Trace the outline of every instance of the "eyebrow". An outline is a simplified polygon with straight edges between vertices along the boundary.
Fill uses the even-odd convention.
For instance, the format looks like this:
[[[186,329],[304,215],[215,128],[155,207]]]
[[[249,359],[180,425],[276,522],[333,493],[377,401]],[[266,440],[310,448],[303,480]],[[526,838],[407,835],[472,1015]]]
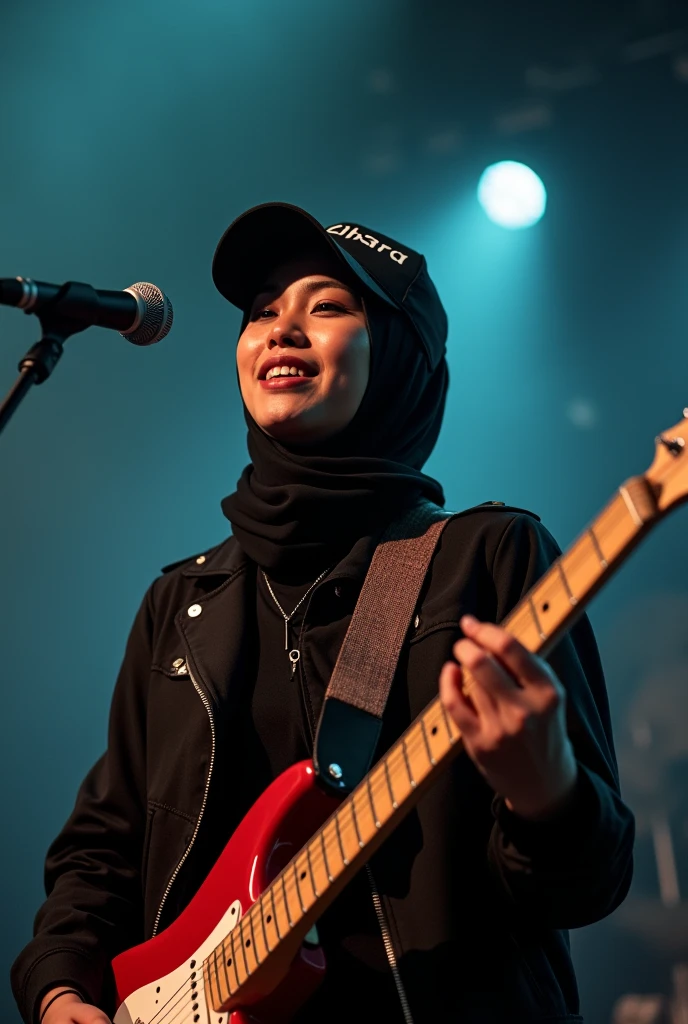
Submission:
[[[308,294],[328,288],[335,288],[349,292],[354,298],[357,294],[347,285],[339,281],[332,279],[325,280],[313,280],[307,281],[303,286],[303,290]],[[280,292],[280,286],[272,282],[268,282],[259,290],[254,299],[254,303],[262,296]]]

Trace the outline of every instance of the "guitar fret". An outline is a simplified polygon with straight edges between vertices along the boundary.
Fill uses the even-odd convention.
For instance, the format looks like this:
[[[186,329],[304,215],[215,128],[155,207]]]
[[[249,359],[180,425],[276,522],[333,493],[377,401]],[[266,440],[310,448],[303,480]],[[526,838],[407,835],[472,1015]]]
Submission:
[[[546,635],[542,629],[541,625],[532,595],[530,593],[527,598],[535,626],[541,640],[546,640]]]
[[[306,853],[307,861],[311,882],[313,892],[316,899],[319,898],[320,894],[317,888],[311,860],[311,842],[306,847]]]
[[[283,898],[287,919],[289,927],[293,927],[293,922],[291,918],[290,909],[288,903],[286,889],[285,879],[285,875],[282,873],[281,878]]]
[[[327,854],[325,837],[324,830],[321,830],[320,835],[321,839],[321,843],[323,854],[323,859],[328,879],[330,883],[334,882],[334,878],[330,870],[329,865]]]
[[[263,901],[262,895],[256,904],[259,908],[259,913],[262,929],[264,942],[266,950],[266,954],[271,952],[271,948],[269,942],[265,923]]]
[[[442,716],[447,732],[448,738],[451,745],[456,741],[451,728],[449,719],[448,714],[443,704],[440,701],[439,704]]]
[[[406,739],[404,735],[401,739],[401,745],[404,759],[407,771],[412,789],[416,788],[416,782],[412,774],[411,768],[408,756],[406,745]]]
[[[366,781],[368,794],[368,798],[370,805],[374,823],[378,830],[381,826],[375,807],[371,783],[370,772],[366,776]]]
[[[229,938],[232,956],[231,958],[237,982],[237,987],[241,986],[241,980],[239,976],[239,968],[234,941],[236,928],[230,932]]]
[[[383,760],[384,769],[392,806],[395,811],[398,807],[398,804],[395,798],[391,782],[388,759],[386,755]]]
[[[212,981],[209,958],[203,961],[203,971],[204,989],[206,993],[206,997],[212,1002],[214,998],[212,986]]]
[[[246,977],[248,978],[251,972],[250,971],[247,958],[243,934],[243,921],[238,925],[239,936],[239,940],[242,952],[242,955],[246,971]]]
[[[295,883],[296,890],[297,896],[302,913],[305,914],[306,912],[306,907],[304,906],[303,899],[301,895],[301,891],[299,875],[299,871],[297,867],[296,861],[294,861],[293,868]]]
[[[337,838],[339,845],[344,865],[347,866],[349,865],[349,861],[346,855],[343,844],[339,824],[339,812],[337,812],[333,815],[334,820]]]
[[[435,766],[437,762],[432,754],[429,743],[423,714],[421,715],[420,720],[421,729],[427,753],[431,765]]]
[[[276,908],[274,890],[274,886],[271,885],[269,889],[270,894],[272,903],[273,913],[273,919],[275,924],[275,928],[277,932],[278,941],[281,941],[282,935],[279,925],[279,921]]]
[[[365,844],[363,841],[359,828],[355,806],[355,801],[353,795],[348,802],[351,808],[351,815],[353,822],[359,848],[364,848]]]
[[[604,556],[594,529],[592,526],[588,528],[588,534],[592,542],[596,554],[603,569],[608,568],[608,563]]]
[[[255,937],[255,933],[253,923],[254,910],[252,906],[246,915],[248,919],[251,936],[251,946],[257,967],[260,963],[260,959],[258,955],[258,951]]]
[[[229,979],[229,974],[227,968],[227,960],[225,944],[225,940],[223,940],[222,945],[222,958],[223,970],[225,977],[225,982],[228,994],[231,994],[231,985]]]
[[[216,988],[217,994],[219,998],[219,1002],[222,1002],[222,995],[220,987],[219,972],[217,962],[217,946],[213,951],[213,969],[215,977]],[[211,982],[211,994],[212,992],[212,980]]]
[[[558,558],[555,564],[557,568],[560,578],[566,592],[570,605],[573,606],[577,605],[578,600],[572,592],[563,565],[563,555],[562,558]]]

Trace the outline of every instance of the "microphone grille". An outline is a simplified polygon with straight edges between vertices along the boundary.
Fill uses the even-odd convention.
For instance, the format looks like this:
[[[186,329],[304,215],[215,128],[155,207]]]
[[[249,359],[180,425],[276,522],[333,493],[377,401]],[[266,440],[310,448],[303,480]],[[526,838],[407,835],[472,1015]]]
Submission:
[[[121,334],[129,341],[140,346],[150,345],[160,340],[167,335],[171,327],[173,319],[173,309],[170,300],[157,286],[147,282],[137,282],[125,290],[134,295],[140,307],[143,306],[143,314],[139,323],[132,331]]]

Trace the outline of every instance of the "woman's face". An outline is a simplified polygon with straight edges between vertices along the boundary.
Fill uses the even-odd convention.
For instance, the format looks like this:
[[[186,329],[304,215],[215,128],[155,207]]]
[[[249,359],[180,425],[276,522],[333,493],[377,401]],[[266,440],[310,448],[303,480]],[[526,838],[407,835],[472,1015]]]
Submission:
[[[364,309],[354,285],[347,284],[342,268],[335,259],[314,258],[296,260],[280,265],[263,284],[253,303],[247,324],[238,341],[237,364],[242,398],[254,421],[268,434],[283,443],[307,444],[327,439],[348,426],[359,407],[368,382],[370,359],[370,345]]]

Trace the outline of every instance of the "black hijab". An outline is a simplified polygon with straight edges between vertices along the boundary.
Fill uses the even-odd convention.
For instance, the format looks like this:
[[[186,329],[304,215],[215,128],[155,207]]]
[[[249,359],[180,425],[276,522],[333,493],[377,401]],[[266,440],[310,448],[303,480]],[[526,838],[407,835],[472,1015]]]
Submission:
[[[421,342],[406,316],[367,291],[364,300],[371,342],[370,378],[361,404],[351,423],[336,436],[317,446],[287,448],[261,430],[244,407],[251,463],[243,470],[235,492],[224,499],[221,506],[240,544],[250,558],[276,578],[295,583],[312,579],[331,563],[342,557],[359,537],[373,535],[421,496],[443,506],[445,497],[438,481],[420,472],[436,443],[442,420],[448,384],[448,373],[445,359],[431,372]]]

